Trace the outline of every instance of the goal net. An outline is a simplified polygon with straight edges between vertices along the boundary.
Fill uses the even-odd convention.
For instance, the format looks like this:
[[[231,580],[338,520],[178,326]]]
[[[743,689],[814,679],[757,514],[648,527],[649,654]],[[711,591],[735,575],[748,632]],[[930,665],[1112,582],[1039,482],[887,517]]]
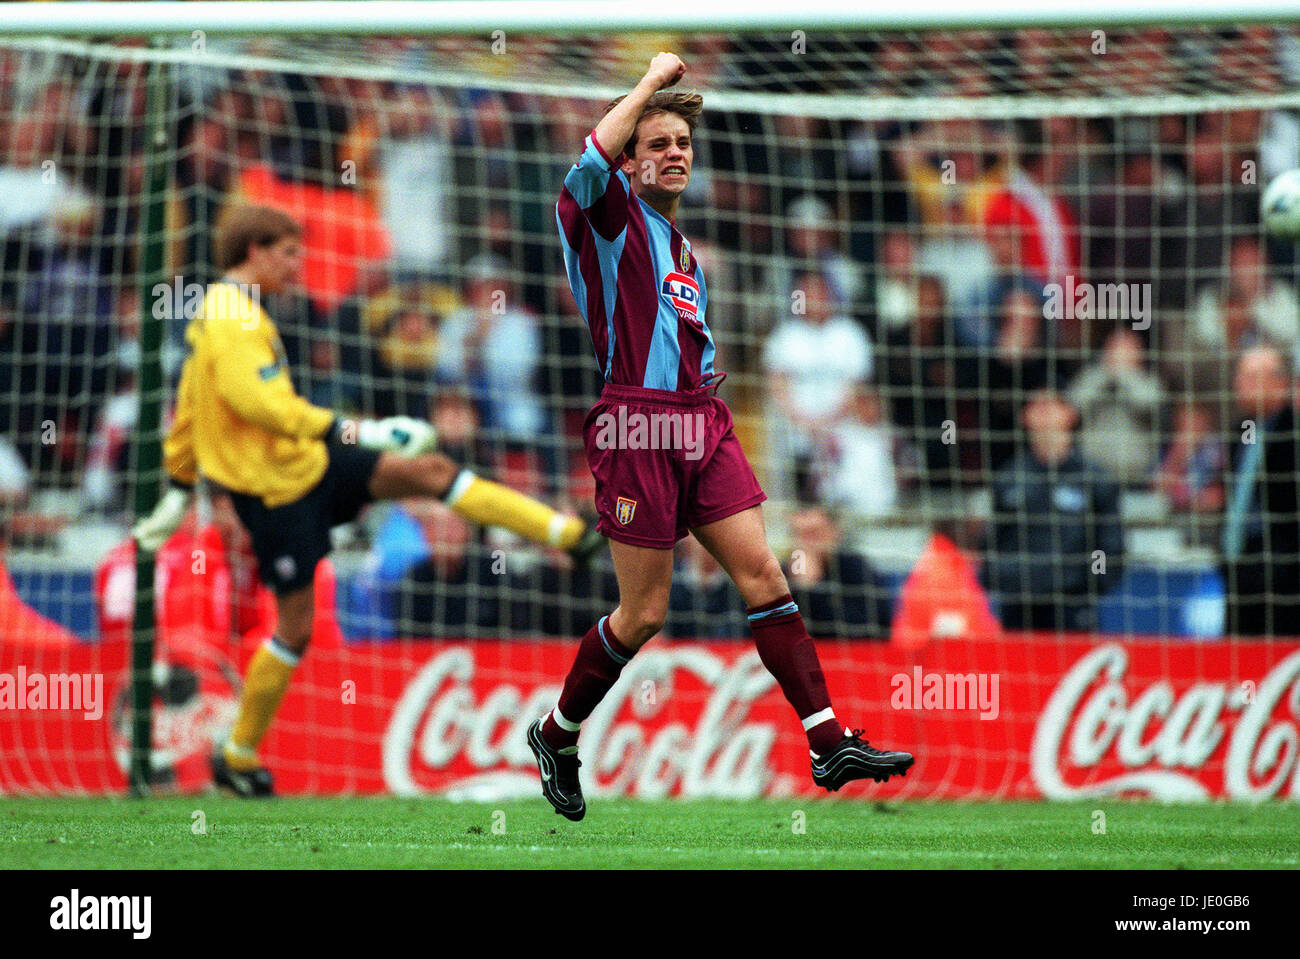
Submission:
[[[1291,24],[950,28],[531,35],[485,21],[474,35],[231,36],[195,28],[162,43],[47,37],[0,38],[0,670],[12,694],[0,710],[0,791],[99,791],[123,788],[129,746],[134,490],[163,480],[141,457],[160,437],[141,428],[142,329],[159,329],[160,400],[166,420],[186,349],[184,329],[215,269],[212,232],[231,204],[255,201],[289,210],[304,227],[302,288],[267,299],[300,395],[346,414],[430,418],[445,452],[474,469],[574,513],[590,510],[594,486],[583,452],[582,425],[602,382],[564,271],[554,209],[563,179],[610,98],[628,91],[658,49],[679,51],[706,103],[678,221],[708,281],[708,317],[738,434],[765,488],[768,533],[818,645],[840,718],[922,758],[915,776],[877,795],[1026,797],[1127,789],[1174,797],[1217,791],[1205,777],[1279,792],[1283,753],[1245,768],[1224,741],[1194,759],[1192,686],[1222,685],[1225,716],[1244,716],[1243,683],[1266,686],[1299,632],[1300,563],[1291,392],[1300,333],[1296,247],[1263,233],[1258,196],[1273,176],[1300,165],[1300,33]],[[553,703],[580,636],[618,601],[608,554],[585,569],[497,530],[472,528],[436,502],[378,503],[334,534],[335,550],[319,570],[316,634],[265,747],[286,792],[439,792],[486,798],[537,791],[522,728]],[[751,648],[743,603],[713,559],[690,538],[679,545],[668,621],[583,732],[593,794],[787,795],[809,791],[801,730]],[[158,554],[152,767],[157,788],[203,789],[208,752],[229,726],[244,664],[275,618],[230,502],[205,488],[192,517]],[[150,77],[160,80],[162,139],[151,137]]]

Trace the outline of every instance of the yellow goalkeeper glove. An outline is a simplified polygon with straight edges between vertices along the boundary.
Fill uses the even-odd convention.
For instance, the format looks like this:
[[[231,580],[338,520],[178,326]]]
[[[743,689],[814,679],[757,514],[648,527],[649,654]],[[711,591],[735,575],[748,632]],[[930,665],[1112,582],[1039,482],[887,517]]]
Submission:
[[[164,494],[150,514],[136,523],[132,530],[132,535],[140,547],[150,552],[156,552],[175,531],[181,523],[189,507],[192,490],[173,484]]]
[[[436,429],[426,421],[404,416],[397,416],[378,420],[340,420],[335,430],[335,440],[344,443],[353,443],[367,448],[413,456],[432,451],[436,446]]]

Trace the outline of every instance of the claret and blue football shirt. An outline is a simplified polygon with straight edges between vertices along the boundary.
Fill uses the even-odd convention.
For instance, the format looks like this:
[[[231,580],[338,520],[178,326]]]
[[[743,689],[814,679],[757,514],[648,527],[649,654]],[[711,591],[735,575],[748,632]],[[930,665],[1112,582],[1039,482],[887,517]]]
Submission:
[[[589,331],[606,383],[671,391],[695,389],[714,379],[714,343],[705,321],[707,294],[703,274],[685,238],[671,223],[633,193],[629,180],[595,140],[594,132],[586,138],[583,154],[566,175],[556,211],[570,286]]]

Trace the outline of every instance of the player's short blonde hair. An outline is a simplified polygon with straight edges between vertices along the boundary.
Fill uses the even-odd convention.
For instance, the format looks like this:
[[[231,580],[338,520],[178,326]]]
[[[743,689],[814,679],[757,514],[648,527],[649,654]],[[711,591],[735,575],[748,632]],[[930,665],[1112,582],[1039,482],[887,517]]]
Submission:
[[[216,267],[223,271],[238,267],[248,259],[250,246],[267,247],[286,237],[300,238],[303,232],[298,222],[288,214],[276,208],[245,203],[235,203],[224,211],[216,227],[213,246]]]
[[[642,121],[649,117],[667,113],[678,114],[686,123],[689,130],[693,133],[702,114],[703,106],[703,97],[700,93],[668,90],[660,90],[651,96],[638,117],[632,135],[624,148],[624,153],[629,156],[635,155],[637,140],[637,128]],[[612,111],[626,96],[620,96],[606,104],[603,116]]]

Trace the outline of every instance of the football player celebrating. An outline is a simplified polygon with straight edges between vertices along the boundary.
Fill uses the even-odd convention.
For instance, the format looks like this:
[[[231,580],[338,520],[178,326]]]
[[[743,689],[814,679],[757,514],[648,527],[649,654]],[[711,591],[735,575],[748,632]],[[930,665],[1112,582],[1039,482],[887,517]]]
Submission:
[[[905,775],[914,758],[908,753],[876,749],[837,720],[816,652],[778,562],[768,545],[760,504],[766,498],[733,431],[729,407],[714,394],[724,375],[714,370],[714,345],[705,319],[707,296],[702,270],[674,221],[693,166],[692,134],[702,110],[701,95],[667,91],[683,77],[686,66],[672,53],[659,53],[632,92],[611,102],[565,179],[556,211],[570,285],[588,327],[606,383],[600,400],[587,417],[585,435],[588,460],[597,484],[598,530],[609,539],[619,587],[619,605],[585,634],[554,711],[531,725],[527,738],[539,764],[544,795],[557,812],[576,822],[585,816],[577,753],[578,731],[636,651],[663,627],[668,604],[675,543],[690,531],[729,574],[745,601],[759,656],[793,707],[809,739],[814,783],[833,792],[851,780]],[[636,422],[670,424],[668,445],[620,428]]]
[[[538,543],[565,549],[581,563],[601,544],[603,539],[580,518],[562,515],[542,503],[478,476],[433,450],[435,435],[431,425],[405,416],[376,421],[344,419],[299,397],[293,389],[280,336],[258,297],[280,291],[295,281],[302,261],[301,229],[293,218],[273,208],[239,204],[219,223],[214,247],[223,279],[210,285],[185,334],[190,353],[182,369],[174,420],[164,443],[165,466],[172,484],[152,514],[138,523],[133,532],[143,549],[156,550],[175,529],[187,510],[192,485],[200,477],[226,491],[249,534],[261,577],[277,597],[276,629],[249,661],[231,736],[211,757],[216,785],[242,796],[271,795],[273,781],[256,753],[313,633],[313,579],[317,564],[330,550],[330,528],[353,520],[370,501],[417,496],[438,497],[460,516],[479,524],[501,526]]]

